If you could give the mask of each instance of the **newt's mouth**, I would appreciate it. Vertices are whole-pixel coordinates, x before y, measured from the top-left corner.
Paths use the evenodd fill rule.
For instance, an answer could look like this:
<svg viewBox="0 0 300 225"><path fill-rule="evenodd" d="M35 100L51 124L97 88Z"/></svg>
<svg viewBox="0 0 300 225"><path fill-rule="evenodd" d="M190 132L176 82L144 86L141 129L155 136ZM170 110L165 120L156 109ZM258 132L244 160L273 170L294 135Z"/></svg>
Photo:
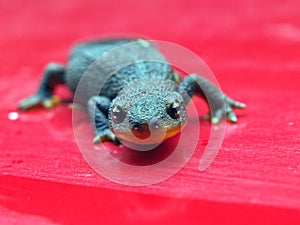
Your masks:
<svg viewBox="0 0 300 225"><path fill-rule="evenodd" d="M186 122L185 123L174 126L165 127L155 126L149 126L147 123L134 126L129 130L127 131L123 130L115 130L111 128L112 132L121 140L123 140L127 142L139 145L157 145L179 133L183 128L185 126Z"/></svg>

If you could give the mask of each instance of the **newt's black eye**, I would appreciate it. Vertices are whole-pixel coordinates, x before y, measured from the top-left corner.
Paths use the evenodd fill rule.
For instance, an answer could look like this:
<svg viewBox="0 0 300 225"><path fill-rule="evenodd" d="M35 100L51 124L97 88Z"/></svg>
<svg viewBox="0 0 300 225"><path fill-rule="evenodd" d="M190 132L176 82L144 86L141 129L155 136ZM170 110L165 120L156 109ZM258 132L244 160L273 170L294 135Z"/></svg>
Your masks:
<svg viewBox="0 0 300 225"><path fill-rule="evenodd" d="M176 100L168 105L167 106L167 112L170 117L174 119L177 119L181 117L182 112L181 107L181 103L177 100Z"/></svg>
<svg viewBox="0 0 300 225"><path fill-rule="evenodd" d="M120 123L125 119L126 115L126 113L122 107L115 105L114 105L111 110L111 118L114 123Z"/></svg>

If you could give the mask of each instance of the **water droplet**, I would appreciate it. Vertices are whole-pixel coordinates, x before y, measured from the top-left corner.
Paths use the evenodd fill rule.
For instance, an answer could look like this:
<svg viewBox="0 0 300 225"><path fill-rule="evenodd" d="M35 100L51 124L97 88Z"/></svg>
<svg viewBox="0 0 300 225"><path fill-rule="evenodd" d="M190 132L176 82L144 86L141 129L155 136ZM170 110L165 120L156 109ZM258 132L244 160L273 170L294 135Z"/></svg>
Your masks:
<svg viewBox="0 0 300 225"><path fill-rule="evenodd" d="M10 120L14 120L13 121L18 119L19 117L19 113L15 112L10 112L8 115L8 119Z"/></svg>

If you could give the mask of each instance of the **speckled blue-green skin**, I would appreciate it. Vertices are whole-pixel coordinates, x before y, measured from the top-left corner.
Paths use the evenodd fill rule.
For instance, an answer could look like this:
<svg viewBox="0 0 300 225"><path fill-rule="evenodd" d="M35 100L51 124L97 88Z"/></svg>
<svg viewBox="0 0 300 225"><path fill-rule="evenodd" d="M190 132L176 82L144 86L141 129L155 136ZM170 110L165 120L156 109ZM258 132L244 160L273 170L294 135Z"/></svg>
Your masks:
<svg viewBox="0 0 300 225"><path fill-rule="evenodd" d="M165 59L154 46L145 41L139 40L131 40L115 39L117 40L112 40L84 43L79 45L74 48L70 55L69 62L66 68L65 82L74 93L78 84L82 77L90 66L97 60L101 59L104 65L99 65L98 70L99 79L108 71L113 71L117 68L117 72L112 75L103 86L99 95L107 97L111 100L115 98L123 87L134 80L147 77L151 78L158 77L169 79L175 81L176 77L171 68ZM102 56L106 54L109 55L111 50L118 51L118 55L112 59L110 56L106 61ZM118 70L118 66L125 62L123 60L131 60L135 63ZM146 54L151 57L160 61L160 62L143 61L137 62L144 59ZM89 88L97 88L91 83ZM131 48L124 48L128 43ZM93 96L87 95L87 99ZM149 45L144 46L142 45L146 43Z"/></svg>

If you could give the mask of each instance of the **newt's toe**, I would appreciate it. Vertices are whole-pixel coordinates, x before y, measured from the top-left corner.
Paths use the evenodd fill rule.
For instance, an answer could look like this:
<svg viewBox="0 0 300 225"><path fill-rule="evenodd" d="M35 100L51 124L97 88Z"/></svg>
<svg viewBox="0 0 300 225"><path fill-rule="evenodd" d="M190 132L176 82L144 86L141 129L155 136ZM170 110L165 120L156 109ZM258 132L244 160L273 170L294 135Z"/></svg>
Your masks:
<svg viewBox="0 0 300 225"><path fill-rule="evenodd" d="M52 108L57 105L61 103L61 99L60 98L56 96L52 96L52 97L43 101L43 106L48 109Z"/></svg>
<svg viewBox="0 0 300 225"><path fill-rule="evenodd" d="M119 145L120 143L119 139L116 136L111 130L107 129L105 130L100 132L95 136L94 141L93 139L94 144L99 144L106 141L110 141L114 143L115 145Z"/></svg>
<svg viewBox="0 0 300 225"><path fill-rule="evenodd" d="M38 107L43 107L48 109L53 107L61 102L61 101L58 97L54 96L47 98L40 95L34 95L25 99L19 103L19 109L23 111Z"/></svg>

